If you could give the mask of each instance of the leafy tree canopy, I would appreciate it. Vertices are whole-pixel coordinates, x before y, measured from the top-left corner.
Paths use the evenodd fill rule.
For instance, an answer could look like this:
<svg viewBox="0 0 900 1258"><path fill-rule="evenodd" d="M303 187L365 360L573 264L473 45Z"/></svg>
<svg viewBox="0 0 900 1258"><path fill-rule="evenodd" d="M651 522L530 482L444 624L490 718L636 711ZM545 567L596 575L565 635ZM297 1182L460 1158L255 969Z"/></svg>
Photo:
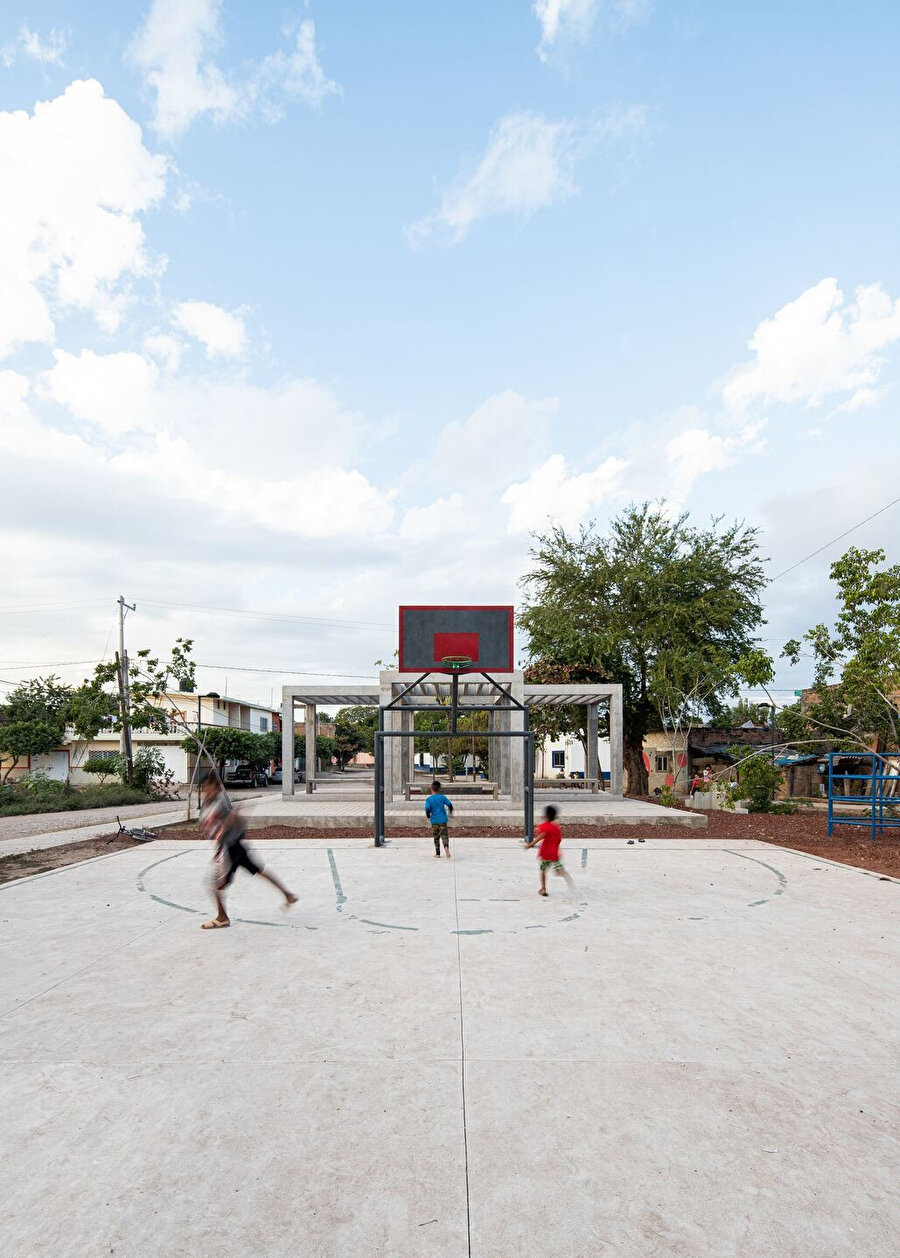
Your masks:
<svg viewBox="0 0 900 1258"><path fill-rule="evenodd" d="M836 584L839 609L835 625L830 628L821 622L808 630L801 640L794 639L786 643L783 654L795 665L807 647L814 659L814 703L805 705L802 715L806 736L823 738L823 746L838 750L873 746L880 751L900 749L900 564L885 566L885 551L853 548L831 565L830 576Z"/></svg>
<svg viewBox="0 0 900 1258"><path fill-rule="evenodd" d="M686 515L676 516L648 503L626 507L602 536L593 525L571 536L558 526L535 538L532 570L523 580L527 603L519 618L526 633L532 665L543 672L564 671L567 681L614 681L623 685L625 759L631 795L647 794L647 776L642 754L644 735L661 722L664 712L690 715L693 709L715 713L725 697L736 694L742 679L752 684L758 673L771 675L771 661L756 647L755 634L763 622L760 598L765 583L756 530L739 523L724 526L717 520L707 530L692 526Z"/></svg>

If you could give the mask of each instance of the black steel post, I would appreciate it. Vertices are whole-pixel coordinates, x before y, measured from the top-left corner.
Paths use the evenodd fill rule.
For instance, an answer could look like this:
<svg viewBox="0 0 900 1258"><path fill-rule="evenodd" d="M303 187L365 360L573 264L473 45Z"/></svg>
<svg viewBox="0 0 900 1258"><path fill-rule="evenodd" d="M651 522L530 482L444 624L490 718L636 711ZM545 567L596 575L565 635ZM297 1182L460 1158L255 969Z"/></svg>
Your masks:
<svg viewBox="0 0 900 1258"><path fill-rule="evenodd" d="M523 758L524 764L524 789L523 796L525 811L525 832L526 842L532 842L534 835L534 736L530 729L530 719L528 710L525 706L523 710L524 750Z"/></svg>

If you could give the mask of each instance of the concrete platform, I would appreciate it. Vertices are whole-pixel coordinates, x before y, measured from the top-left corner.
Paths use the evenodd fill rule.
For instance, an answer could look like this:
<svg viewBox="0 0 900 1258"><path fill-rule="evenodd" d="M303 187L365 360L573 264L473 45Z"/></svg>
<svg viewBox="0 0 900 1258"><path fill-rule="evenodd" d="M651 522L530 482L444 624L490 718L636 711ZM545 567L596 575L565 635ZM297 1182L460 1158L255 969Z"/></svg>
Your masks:
<svg viewBox="0 0 900 1258"><path fill-rule="evenodd" d="M352 839L257 844L265 859L301 894L301 904L285 918L271 885L240 875L230 897L232 929L202 933L208 853L201 845L164 841L0 886L0 1164L4 1255L268 1258L543 1258L773 1258L886 1258L897 1251L898 883L764 844L719 845L688 836L670 841L571 840L564 849L576 892L553 879L548 900L536 896L536 863L511 840L459 840L453 861L434 861L428 840L397 840L382 851Z"/></svg>
<svg viewBox="0 0 900 1258"><path fill-rule="evenodd" d="M298 794L289 799L266 797L243 807L242 812L249 829L276 825L319 830L346 828L374 829L374 807L371 793L359 794L355 800L345 793L331 794L326 790L318 790L312 795ZM556 792L536 791L535 798L538 816L546 803L554 803L564 823L626 826L643 825L677 825L688 829L705 830L709 826L707 816L662 807L630 799L578 791ZM482 828L487 832L496 827L522 828L524 822L521 809L511 807L508 800L456 798L452 825ZM422 798L409 801L396 801L386 808L386 827L425 823Z"/></svg>

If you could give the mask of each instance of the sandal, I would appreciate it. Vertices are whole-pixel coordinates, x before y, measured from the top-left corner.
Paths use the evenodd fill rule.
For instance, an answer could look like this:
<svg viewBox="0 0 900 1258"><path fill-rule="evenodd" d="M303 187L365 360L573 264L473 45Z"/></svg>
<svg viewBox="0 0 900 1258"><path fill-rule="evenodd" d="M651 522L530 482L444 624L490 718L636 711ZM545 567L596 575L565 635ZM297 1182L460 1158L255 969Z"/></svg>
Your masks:
<svg viewBox="0 0 900 1258"><path fill-rule="evenodd" d="M201 924L201 929L208 930L229 927L231 924L230 920L222 921L215 919L211 919Z"/></svg>

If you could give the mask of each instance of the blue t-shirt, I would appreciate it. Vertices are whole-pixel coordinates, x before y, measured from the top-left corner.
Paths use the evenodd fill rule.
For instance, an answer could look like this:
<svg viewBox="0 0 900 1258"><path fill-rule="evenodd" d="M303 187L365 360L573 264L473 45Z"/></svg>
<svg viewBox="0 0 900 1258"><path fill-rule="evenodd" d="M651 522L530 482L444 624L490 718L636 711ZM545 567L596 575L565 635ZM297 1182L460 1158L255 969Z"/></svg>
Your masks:
<svg viewBox="0 0 900 1258"><path fill-rule="evenodd" d="M425 802L425 809L426 815L432 824L446 824L448 820L448 809L451 814L453 810L453 804L448 797L441 793L428 795Z"/></svg>

